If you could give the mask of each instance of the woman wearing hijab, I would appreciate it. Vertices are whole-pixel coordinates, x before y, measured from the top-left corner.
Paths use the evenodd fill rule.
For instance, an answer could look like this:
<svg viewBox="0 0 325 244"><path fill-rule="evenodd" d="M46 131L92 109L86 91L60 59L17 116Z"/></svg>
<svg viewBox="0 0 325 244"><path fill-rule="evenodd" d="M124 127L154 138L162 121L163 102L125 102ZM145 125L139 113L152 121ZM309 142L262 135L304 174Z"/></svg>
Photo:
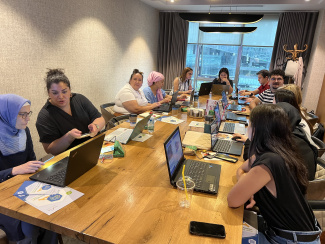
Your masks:
<svg viewBox="0 0 325 244"><path fill-rule="evenodd" d="M30 110L30 101L14 94L7 94L3 95L0 95L0 183L16 175L35 173L44 163L36 160L31 137L30 132L27 126L29 120L32 113ZM0 214L0 225L5 232L9 240L20 243L57 243L57 237L55 233L43 229L5 215ZM40 235L42 235L42 240L38 240Z"/></svg>
<svg viewBox="0 0 325 244"><path fill-rule="evenodd" d="M167 103L171 101L171 96L166 94L164 90L162 88L164 84L164 77L161 73L154 71L152 71L149 75L147 80L148 84L148 87L144 88L143 91L145 95L145 96L149 103L157 103L155 102L163 103Z"/></svg>

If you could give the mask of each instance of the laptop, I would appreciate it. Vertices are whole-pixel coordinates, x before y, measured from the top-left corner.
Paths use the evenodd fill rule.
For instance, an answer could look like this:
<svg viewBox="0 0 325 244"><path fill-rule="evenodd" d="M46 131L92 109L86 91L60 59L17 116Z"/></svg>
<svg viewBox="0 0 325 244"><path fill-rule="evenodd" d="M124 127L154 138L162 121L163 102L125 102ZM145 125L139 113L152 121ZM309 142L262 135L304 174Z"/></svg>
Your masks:
<svg viewBox="0 0 325 244"><path fill-rule="evenodd" d="M221 116L218 103L217 104L215 108L215 120L219 122L220 123L219 132L234 134L235 133L243 134L243 136L246 132L246 129L244 124L229 122L221 122Z"/></svg>
<svg viewBox="0 0 325 244"><path fill-rule="evenodd" d="M70 156L66 157L54 164L29 177L32 180L43 182L62 187L64 187L68 185L88 171L92 168L97 164L105 135L106 134L102 134L92 139L87 141L75 149L70 151Z"/></svg>
<svg viewBox="0 0 325 244"><path fill-rule="evenodd" d="M172 99L170 103L164 103L160 105L160 106L153 109L153 111L158 112L170 112L172 110L172 106L176 104L178 93L178 91L177 91L172 95Z"/></svg>
<svg viewBox="0 0 325 244"><path fill-rule="evenodd" d="M232 112L227 112L226 117L227 120L240 121L247 122L247 120L246 116L241 116L236 114Z"/></svg>
<svg viewBox="0 0 325 244"><path fill-rule="evenodd" d="M222 92L222 104L224 109L235 111L242 111L242 109L244 106L233 104L228 104L228 101L226 93L223 90Z"/></svg>
<svg viewBox="0 0 325 244"><path fill-rule="evenodd" d="M105 136L105 140L108 141L114 141L116 140L123 144L127 144L128 142L136 137L143 131L149 120L151 116L151 114L148 115L148 116L138 122L133 129L120 128L109 134Z"/></svg>
<svg viewBox="0 0 325 244"><path fill-rule="evenodd" d="M241 155L244 143L232 140L218 138L218 134L220 125L220 120L219 122L216 118L211 124L211 149L213 152L229 154L239 156Z"/></svg>
<svg viewBox="0 0 325 244"><path fill-rule="evenodd" d="M178 126L164 143L165 152L171 186L172 185L176 188L176 183L178 179L182 176L183 165L185 165L185 175L191 177L195 183L195 188L193 190L210 194L217 194L218 192L219 182L221 169L221 165L186 159L184 157L181 140L179 128Z"/></svg>
<svg viewBox="0 0 325 244"><path fill-rule="evenodd" d="M231 86L227 85L217 84L213 84L212 87L211 91L213 95L221 95L223 91L225 92L229 92L229 87Z"/></svg>
<svg viewBox="0 0 325 244"><path fill-rule="evenodd" d="M180 104L182 106L190 106L191 103L192 105L194 98L194 94L195 90L193 89L190 95L190 97L189 101L185 101Z"/></svg>
<svg viewBox="0 0 325 244"><path fill-rule="evenodd" d="M208 82L210 83L201 83L200 89L199 92L199 94L197 95L201 96L205 95L209 95L210 92L212 87L212 82Z"/></svg>

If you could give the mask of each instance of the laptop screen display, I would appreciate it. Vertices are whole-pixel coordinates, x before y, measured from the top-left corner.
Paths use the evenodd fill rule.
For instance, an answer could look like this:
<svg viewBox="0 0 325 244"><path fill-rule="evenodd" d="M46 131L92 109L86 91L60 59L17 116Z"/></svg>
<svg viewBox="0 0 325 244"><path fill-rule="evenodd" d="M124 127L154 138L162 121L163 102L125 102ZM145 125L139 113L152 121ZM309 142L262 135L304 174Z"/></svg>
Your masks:
<svg viewBox="0 0 325 244"><path fill-rule="evenodd" d="M170 173L171 177L173 175L176 169L178 164L181 160L183 157L182 145L181 143L180 134L179 130L177 130L166 144L166 146L165 147L167 160Z"/></svg>

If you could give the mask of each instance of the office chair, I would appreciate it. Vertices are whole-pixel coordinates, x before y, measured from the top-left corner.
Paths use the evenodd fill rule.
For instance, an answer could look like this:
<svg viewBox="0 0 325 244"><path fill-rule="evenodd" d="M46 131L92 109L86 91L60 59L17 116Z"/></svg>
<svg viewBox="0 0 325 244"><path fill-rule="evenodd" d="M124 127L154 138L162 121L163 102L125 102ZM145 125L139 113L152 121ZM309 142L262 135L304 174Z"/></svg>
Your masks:
<svg viewBox="0 0 325 244"><path fill-rule="evenodd" d="M109 103L108 103L100 105L101 111L101 113L103 117L105 120L105 126L104 130L106 130L108 125L108 123L114 116L115 118L113 108L113 106L116 104L113 102Z"/></svg>
<svg viewBox="0 0 325 244"><path fill-rule="evenodd" d="M111 118L107 124L106 128L109 129L114 127L128 120L129 119L129 115L123 115L119 116Z"/></svg>
<svg viewBox="0 0 325 244"><path fill-rule="evenodd" d="M325 151L325 143L319 139L314 136L311 136L311 137L314 142L318 147L318 157L322 157L322 156Z"/></svg>
<svg viewBox="0 0 325 244"><path fill-rule="evenodd" d="M322 158L317 158L317 165L315 177L315 180L311 181L309 181L309 183L307 191L307 195L306 197L309 203L312 208L316 218L321 226L323 231L325 231L325 162Z"/></svg>

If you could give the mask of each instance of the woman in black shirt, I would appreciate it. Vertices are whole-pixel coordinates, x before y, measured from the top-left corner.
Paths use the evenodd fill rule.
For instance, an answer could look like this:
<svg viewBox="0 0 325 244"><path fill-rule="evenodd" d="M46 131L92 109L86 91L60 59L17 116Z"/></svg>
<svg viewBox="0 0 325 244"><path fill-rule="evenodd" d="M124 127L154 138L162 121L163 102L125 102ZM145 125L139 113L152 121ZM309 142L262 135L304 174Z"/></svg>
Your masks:
<svg viewBox="0 0 325 244"><path fill-rule="evenodd" d="M49 98L38 115L36 125L40 138L40 140L46 152L55 155L59 154L66 150L71 148L89 139L89 138L80 139L81 135L89 132L92 137L96 135L105 125L105 120L94 106L85 96L71 92L70 82L61 69L53 69L48 71L45 80Z"/></svg>
<svg viewBox="0 0 325 244"><path fill-rule="evenodd" d="M229 93L230 95L233 91L233 81L229 79L229 72L227 68L221 68L219 72L218 78L215 78L212 82L212 84L218 84L225 85L229 85Z"/></svg>
<svg viewBox="0 0 325 244"><path fill-rule="evenodd" d="M262 237L266 237L271 243L287 243L290 239L294 243L319 243L319 237L320 229L315 223L315 217L304 196L306 192L308 182L307 177L307 170L295 148L290 129L290 124L287 115L282 108L272 104L263 104L253 109L250 115L250 125L248 128L248 135L251 141L249 152L249 159L237 170L237 184L233 187L228 196L228 203L229 207L238 207L249 201L247 208L251 208L256 203L269 228L265 233L261 233Z"/></svg>

